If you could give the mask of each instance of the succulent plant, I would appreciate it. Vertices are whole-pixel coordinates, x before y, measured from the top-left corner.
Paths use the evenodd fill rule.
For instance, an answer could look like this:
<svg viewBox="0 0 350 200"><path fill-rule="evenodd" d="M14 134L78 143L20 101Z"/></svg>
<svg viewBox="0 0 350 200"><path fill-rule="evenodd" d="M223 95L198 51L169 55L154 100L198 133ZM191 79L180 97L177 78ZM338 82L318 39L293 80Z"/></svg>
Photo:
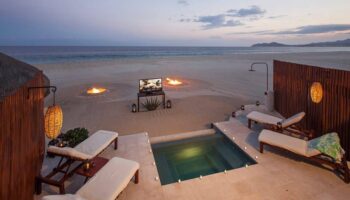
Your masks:
<svg viewBox="0 0 350 200"><path fill-rule="evenodd" d="M160 107L161 103L158 99L159 98L147 98L145 102L141 104L144 106L142 107L144 107L149 111L151 111L157 109L159 105Z"/></svg>

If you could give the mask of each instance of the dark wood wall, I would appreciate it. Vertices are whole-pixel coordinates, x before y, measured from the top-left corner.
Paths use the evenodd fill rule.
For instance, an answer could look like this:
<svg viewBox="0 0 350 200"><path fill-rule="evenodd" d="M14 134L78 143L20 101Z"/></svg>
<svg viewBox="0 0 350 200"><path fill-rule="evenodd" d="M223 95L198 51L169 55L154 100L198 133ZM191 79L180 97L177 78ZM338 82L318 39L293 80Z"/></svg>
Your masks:
<svg viewBox="0 0 350 200"><path fill-rule="evenodd" d="M0 199L13 200L28 200L33 199L34 188L35 184L35 178L40 172L43 159L45 144L45 140L43 122L44 90L32 90L28 99L28 86L43 86L43 76L42 72L38 72L35 77L11 95L4 98L0 103Z"/></svg>
<svg viewBox="0 0 350 200"><path fill-rule="evenodd" d="M315 137L331 132L337 132L340 137L342 146L347 151L347 159L350 160L350 71L324 68L284 62L274 60L274 68L273 83L275 95L275 109L284 116L288 117L298 112L305 111L306 115L305 119L301 122L302 127L311 130L315 130ZM317 104L311 101L310 92L310 87L313 82L320 82L322 85L324 94L321 102Z"/></svg>

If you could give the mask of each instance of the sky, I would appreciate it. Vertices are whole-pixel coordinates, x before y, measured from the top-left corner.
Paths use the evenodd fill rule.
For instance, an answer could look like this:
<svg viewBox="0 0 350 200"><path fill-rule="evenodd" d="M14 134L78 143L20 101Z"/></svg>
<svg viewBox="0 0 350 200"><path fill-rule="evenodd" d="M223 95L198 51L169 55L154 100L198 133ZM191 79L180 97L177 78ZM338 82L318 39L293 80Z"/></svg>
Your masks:
<svg viewBox="0 0 350 200"><path fill-rule="evenodd" d="M350 38L350 0L296 0L290 1L270 0L122 0L0 0L0 45L77 45L138 46L249 46L256 43L273 41L290 44L300 44L314 42L340 40Z"/></svg>

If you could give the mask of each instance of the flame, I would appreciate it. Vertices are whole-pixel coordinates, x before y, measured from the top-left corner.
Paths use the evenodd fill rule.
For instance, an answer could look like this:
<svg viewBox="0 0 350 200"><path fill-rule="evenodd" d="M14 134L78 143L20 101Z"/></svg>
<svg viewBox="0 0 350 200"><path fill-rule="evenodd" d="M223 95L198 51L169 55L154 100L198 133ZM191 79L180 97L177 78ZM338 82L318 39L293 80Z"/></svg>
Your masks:
<svg viewBox="0 0 350 200"><path fill-rule="evenodd" d="M175 85L173 86L180 85L183 83L181 81L174 79L166 78L167 81L169 85Z"/></svg>
<svg viewBox="0 0 350 200"><path fill-rule="evenodd" d="M87 94L99 94L104 92L107 90L105 88L101 88L93 87L87 90Z"/></svg>

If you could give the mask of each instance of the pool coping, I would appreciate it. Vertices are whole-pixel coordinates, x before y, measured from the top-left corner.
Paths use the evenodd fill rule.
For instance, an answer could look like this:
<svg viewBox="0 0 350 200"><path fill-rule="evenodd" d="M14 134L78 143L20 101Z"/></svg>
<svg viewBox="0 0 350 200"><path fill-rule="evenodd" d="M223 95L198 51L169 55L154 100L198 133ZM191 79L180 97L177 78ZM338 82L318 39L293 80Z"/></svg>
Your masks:
<svg viewBox="0 0 350 200"><path fill-rule="evenodd" d="M248 166L251 168L259 164L259 153L256 149L251 146L248 149L248 145L238 137L236 137L237 133L229 127L233 123L230 119L229 121L219 122L212 123L212 129L206 129L195 131L186 132L180 133L164 136L150 137L148 140L150 151L152 154L152 161L153 165L156 169L157 176L155 177L155 181L157 181L162 187L171 185L179 183L177 182L162 185L160 179L158 169L155 163L156 162L154 156L152 148L152 144L167 142L175 141L179 140L186 139L208 135L215 134L217 129L223 134L232 142L237 145L240 149L257 163ZM242 169L247 168L248 167L243 167L231 169L223 172L214 173L202 177L212 176L216 175ZM198 179L194 178L192 179L184 180L180 182L186 182ZM248 134L246 129L244 134Z"/></svg>

